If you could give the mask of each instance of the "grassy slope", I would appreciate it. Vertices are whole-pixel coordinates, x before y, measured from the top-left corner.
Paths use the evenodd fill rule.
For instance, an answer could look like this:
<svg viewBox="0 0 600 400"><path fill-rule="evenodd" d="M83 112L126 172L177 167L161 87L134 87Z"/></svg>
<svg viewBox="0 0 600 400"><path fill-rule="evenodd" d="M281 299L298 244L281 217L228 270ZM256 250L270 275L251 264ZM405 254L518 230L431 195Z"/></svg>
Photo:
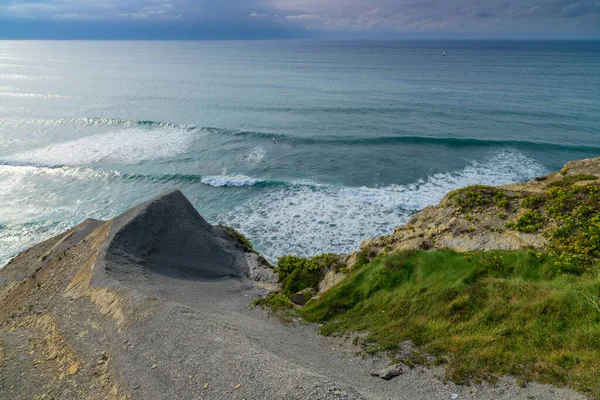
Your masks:
<svg viewBox="0 0 600 400"><path fill-rule="evenodd" d="M597 263L580 276L563 274L559 264L550 256L530 251L494 252L460 254L450 251L420 252L399 253L380 257L352 271L345 280L318 299L310 302L301 313L307 320L325 323L322 333L329 334L356 331L370 332L366 342L372 343L371 350L392 350L408 338L429 354L449 356L448 377L458 382L494 378L503 374L510 374L524 381L533 380L569 386L600 399L600 267Z"/></svg>
<svg viewBox="0 0 600 400"><path fill-rule="evenodd" d="M369 332L364 344L367 351L396 350L404 340L411 340L422 352L450 358L446 375L461 384L473 380L491 380L508 373L524 381L532 380L572 387L600 400L600 183L595 176L575 175L552 181L541 192L523 197L499 188L476 186L461 189L450 195L463 213L497 207L511 210L514 218L506 222L506 228L520 232L539 232L547 239L545 252L525 251L483 252L459 254L449 250L400 252L393 254L380 253L379 257L369 261L365 250L361 253L344 281L331 289L318 299L310 301L300 313L306 320L324 323L323 333L329 334L359 331ZM265 304L281 308L292 307L286 296L306 287L316 289L327 268L340 271L332 255L322 255L309 259L290 256L281 258L278 268L282 282L282 292L265 299ZM413 360L426 360L417 354Z"/></svg>

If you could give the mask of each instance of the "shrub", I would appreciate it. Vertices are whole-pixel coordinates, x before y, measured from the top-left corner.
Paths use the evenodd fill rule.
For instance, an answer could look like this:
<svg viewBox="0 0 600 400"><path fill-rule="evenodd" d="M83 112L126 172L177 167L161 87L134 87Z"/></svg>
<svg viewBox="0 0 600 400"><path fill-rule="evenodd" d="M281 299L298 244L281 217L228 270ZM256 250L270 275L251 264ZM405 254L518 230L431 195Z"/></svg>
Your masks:
<svg viewBox="0 0 600 400"><path fill-rule="evenodd" d="M253 301L252 305L271 309L272 311L276 311L289 309L293 309L294 307L293 303L288 299L289 298L281 293L270 292L265 298L260 298Z"/></svg>
<svg viewBox="0 0 600 400"><path fill-rule="evenodd" d="M328 268L339 270L342 266L334 254L328 253L309 258L290 255L279 258L277 270L282 286L282 292L287 295L293 294L307 288L318 290L318 286Z"/></svg>
<svg viewBox="0 0 600 400"><path fill-rule="evenodd" d="M521 200L521 206L527 208L532 209L536 209L541 207L545 204L546 198L546 196L542 194L538 194L534 195L528 196Z"/></svg>
<svg viewBox="0 0 600 400"><path fill-rule="evenodd" d="M254 251L252 243L247 239L247 237L238 231L231 227L223 225L218 225L225 231L229 237L233 239L240 244L243 248L245 252L252 252Z"/></svg>
<svg viewBox="0 0 600 400"><path fill-rule="evenodd" d="M500 191L494 195L493 200L494 204L498 207L500 208L507 209L510 207L510 203L509 199L503 191Z"/></svg>
<svg viewBox="0 0 600 400"><path fill-rule="evenodd" d="M462 212L466 212L489 205L496 202L503 205L505 201L508 201L503 192L499 189L494 187L482 185L475 185L452 191L451 197Z"/></svg>
<svg viewBox="0 0 600 400"><path fill-rule="evenodd" d="M590 268L600 256L600 184L597 183L583 186L573 186L569 188L553 187L547 191L548 199L545 209L547 214L556 223L556 228L545 233L549 242L548 246L551 252L558 257L558 264L567 272L581 273Z"/></svg>
<svg viewBox="0 0 600 400"><path fill-rule="evenodd" d="M539 211L527 210L515 221L506 223L506 227L520 232L526 233L530 233L539 231L545 221L544 217Z"/></svg>

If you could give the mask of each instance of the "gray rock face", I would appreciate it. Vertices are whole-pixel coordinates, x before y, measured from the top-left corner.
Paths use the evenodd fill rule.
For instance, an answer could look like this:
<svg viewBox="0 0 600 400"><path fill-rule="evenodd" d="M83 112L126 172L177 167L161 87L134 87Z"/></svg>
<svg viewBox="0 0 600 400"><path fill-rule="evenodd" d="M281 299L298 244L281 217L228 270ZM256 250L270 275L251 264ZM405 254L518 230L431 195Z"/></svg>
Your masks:
<svg viewBox="0 0 600 400"><path fill-rule="evenodd" d="M199 278L241 277L243 271L248 269L245 256L230 240L219 236L214 227L204 220L180 191L172 190L129 210L122 215L114 219L111 228L112 233L106 253L104 268L111 274L130 274L136 269L177 277Z"/></svg>
<svg viewBox="0 0 600 400"><path fill-rule="evenodd" d="M247 266L247 270L244 270L245 275L250 279L257 282L277 283L279 279L278 280L278 275L273 269L268 266L266 261L260 256L256 253L252 252L246 252L245 257Z"/></svg>

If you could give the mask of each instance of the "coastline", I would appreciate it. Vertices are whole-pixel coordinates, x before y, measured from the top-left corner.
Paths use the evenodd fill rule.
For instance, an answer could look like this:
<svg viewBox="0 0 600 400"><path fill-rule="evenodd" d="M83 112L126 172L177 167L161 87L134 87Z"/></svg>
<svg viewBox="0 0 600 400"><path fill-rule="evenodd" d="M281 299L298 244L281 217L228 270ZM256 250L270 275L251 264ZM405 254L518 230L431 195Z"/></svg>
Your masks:
<svg viewBox="0 0 600 400"><path fill-rule="evenodd" d="M370 371L384 368L390 359L367 356L364 360L349 354L358 348L333 337L316 336L314 325L285 325L258 309L248 310L250 300L264 298L276 285L281 266L274 272L243 238L232 231L206 223L181 192L174 191L151 200L108 222L88 220L64 233L24 251L0 271L0 353L4 383L0 388L7 396L52 394L64 398L84 389L90 398L154 398L196 396L207 398L389 398L390 394L407 398L446 398L457 392L461 398L505 398L506 394L573 399L583 398L571 391L530 383L523 387L513 380L502 378L503 392L486 383L475 383L472 387L443 383L444 366L405 368L403 375L388 382L371 376ZM543 193L550 187L597 187L600 174L600 158L568 163L562 171L527 183L502 186L491 192L481 187L462 189L447 195L439 205L425 209L391 235L364 240L360 251L326 260L336 268L318 267L317 290L326 296L311 301L320 305L337 292L370 265L407 250L439 252L451 247L460 252L479 252L487 250L543 250L550 242L541 234L549 222L542 223L535 232L519 222L524 214L523 200ZM30 388L18 384L20 373L29 378ZM303 264L290 266L289 277Z"/></svg>

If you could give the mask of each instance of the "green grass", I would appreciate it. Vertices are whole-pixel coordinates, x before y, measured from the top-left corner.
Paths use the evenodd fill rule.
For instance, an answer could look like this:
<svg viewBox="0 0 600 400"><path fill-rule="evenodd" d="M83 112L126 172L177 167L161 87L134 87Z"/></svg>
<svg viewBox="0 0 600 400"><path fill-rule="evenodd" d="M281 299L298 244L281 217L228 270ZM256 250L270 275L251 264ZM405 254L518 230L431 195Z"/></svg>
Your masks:
<svg viewBox="0 0 600 400"><path fill-rule="evenodd" d="M324 323L322 331L325 335L363 330L370 333L365 340L371 351L393 351L405 340L409 340L434 357L448 357L447 376L458 383L493 379L509 373L522 381L532 380L576 388L594 398L600 398L600 266L596 263L581 275L564 274L555 257L531 251L484 252L461 254L450 251L412 251L380 257L352 270L344 281L307 305L300 313L308 321Z"/></svg>

